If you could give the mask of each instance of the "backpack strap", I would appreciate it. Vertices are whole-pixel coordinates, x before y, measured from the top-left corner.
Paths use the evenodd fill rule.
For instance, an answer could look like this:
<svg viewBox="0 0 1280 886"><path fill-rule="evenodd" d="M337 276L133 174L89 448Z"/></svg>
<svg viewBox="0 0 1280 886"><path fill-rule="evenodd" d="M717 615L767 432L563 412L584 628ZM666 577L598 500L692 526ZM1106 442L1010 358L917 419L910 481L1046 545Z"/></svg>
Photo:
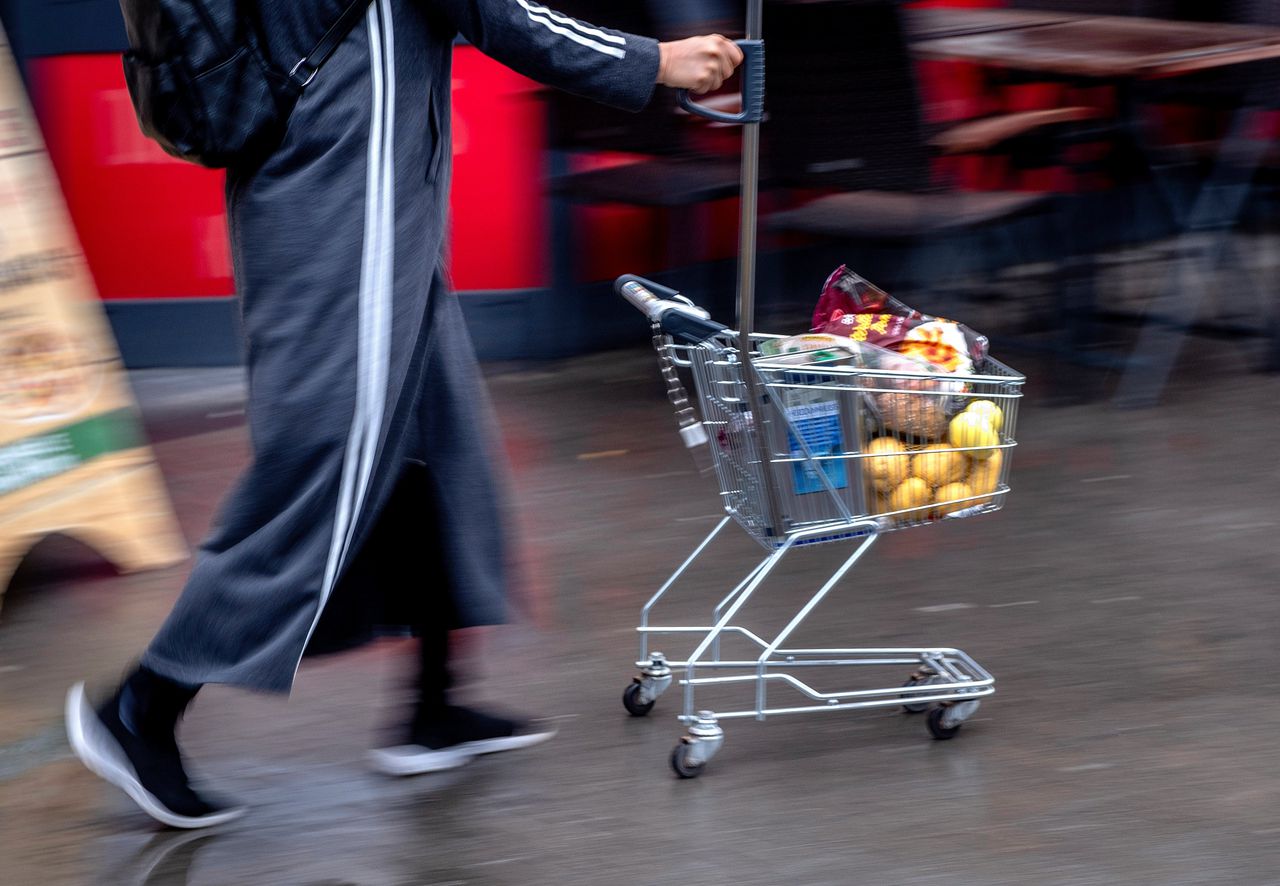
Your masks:
<svg viewBox="0 0 1280 886"><path fill-rule="evenodd" d="M324 35L311 52L298 61L289 72L289 79L299 91L309 85L319 70L360 20L373 0L353 0Z"/></svg>

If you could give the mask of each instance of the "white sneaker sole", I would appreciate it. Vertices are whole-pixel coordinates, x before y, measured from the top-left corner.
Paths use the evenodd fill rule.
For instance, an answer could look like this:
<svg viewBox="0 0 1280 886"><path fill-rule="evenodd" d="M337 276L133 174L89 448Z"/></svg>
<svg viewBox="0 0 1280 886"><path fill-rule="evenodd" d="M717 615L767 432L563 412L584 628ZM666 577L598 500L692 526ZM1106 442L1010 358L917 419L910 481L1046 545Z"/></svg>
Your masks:
<svg viewBox="0 0 1280 886"><path fill-rule="evenodd" d="M481 755L526 748L545 742L557 734L553 730L523 735L495 738L463 743L446 749L434 750L418 745L404 745L370 751L368 755L369 762L375 770L387 775L401 777L444 771L461 767Z"/></svg>
<svg viewBox="0 0 1280 886"><path fill-rule="evenodd" d="M149 816L167 826L183 829L192 829L210 827L231 821L242 816L247 810L241 806L200 817L182 816L168 809L141 784L134 769L115 740L100 722L96 713L88 703L82 682L74 685L68 692L65 707L65 717L68 740L74 753L89 770L122 790Z"/></svg>
<svg viewBox="0 0 1280 886"><path fill-rule="evenodd" d="M463 743L457 746L457 750L474 755L481 755L505 751L522 749L546 742L556 735L556 729L516 736L502 737Z"/></svg>
<svg viewBox="0 0 1280 886"><path fill-rule="evenodd" d="M398 777L417 775L456 769L470 762L475 755L463 753L454 749L440 750L425 749L418 745L404 745L369 751L367 759L374 770L386 775Z"/></svg>

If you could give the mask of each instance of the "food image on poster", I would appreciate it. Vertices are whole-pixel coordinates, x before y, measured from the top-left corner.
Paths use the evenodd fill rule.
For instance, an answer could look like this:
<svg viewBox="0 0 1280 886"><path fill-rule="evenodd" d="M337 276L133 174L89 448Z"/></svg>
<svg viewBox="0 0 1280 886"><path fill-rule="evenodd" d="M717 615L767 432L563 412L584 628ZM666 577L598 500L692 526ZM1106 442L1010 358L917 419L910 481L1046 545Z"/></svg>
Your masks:
<svg viewBox="0 0 1280 886"><path fill-rule="evenodd" d="M32 326L0 331L0 421L29 422L56 419L73 415L87 405L96 393L101 376L101 368L90 361L89 354L69 335L50 327Z"/></svg>

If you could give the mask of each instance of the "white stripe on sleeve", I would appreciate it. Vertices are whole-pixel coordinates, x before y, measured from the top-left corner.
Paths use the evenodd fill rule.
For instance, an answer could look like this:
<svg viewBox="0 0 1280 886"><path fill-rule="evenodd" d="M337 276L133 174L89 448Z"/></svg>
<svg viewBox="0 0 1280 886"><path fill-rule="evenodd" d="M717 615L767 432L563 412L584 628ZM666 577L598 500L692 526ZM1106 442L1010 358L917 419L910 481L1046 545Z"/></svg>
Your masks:
<svg viewBox="0 0 1280 886"><path fill-rule="evenodd" d="M627 41L621 36L607 33L601 30L589 26L570 17L558 13L546 7L530 3L525 0L516 0L527 12L548 18L560 24L567 25L585 35L597 38L621 46L625 46Z"/></svg>
<svg viewBox="0 0 1280 886"><path fill-rule="evenodd" d="M559 16L555 18L567 20L577 31L559 26L539 11L543 8L532 6L524 0L516 0L525 10L530 21L542 25L552 32L565 37L581 45L606 55L620 59L625 58L626 54L625 50L612 45L607 45L587 36L582 32L594 32L607 39L611 36L583 26L575 21ZM614 38L624 45L625 41L620 38Z"/></svg>

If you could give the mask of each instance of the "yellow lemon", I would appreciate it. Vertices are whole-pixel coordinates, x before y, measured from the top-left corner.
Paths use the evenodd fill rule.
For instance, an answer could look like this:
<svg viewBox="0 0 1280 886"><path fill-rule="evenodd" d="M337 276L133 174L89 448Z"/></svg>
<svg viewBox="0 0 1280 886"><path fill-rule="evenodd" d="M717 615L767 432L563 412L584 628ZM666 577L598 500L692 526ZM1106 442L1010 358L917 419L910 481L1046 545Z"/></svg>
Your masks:
<svg viewBox="0 0 1280 886"><path fill-rule="evenodd" d="M994 492L998 486L1003 458L1003 450L994 450L989 458L974 462L973 468L967 481L973 495L982 495ZM973 504L988 504L993 500L989 497L974 501Z"/></svg>
<svg viewBox="0 0 1280 886"><path fill-rule="evenodd" d="M949 428L948 437L953 447L961 448L976 447L988 447L967 452L967 455L976 460L985 460L998 450L994 449L1000 442L998 435L989 423L980 415L967 412L963 412L952 419Z"/></svg>
<svg viewBox="0 0 1280 886"><path fill-rule="evenodd" d="M963 482L954 482L941 487L937 491L935 497L938 503L934 511L938 516L942 516L975 506L978 502L974 501L963 501L974 494L969 485Z"/></svg>
<svg viewBox="0 0 1280 886"><path fill-rule="evenodd" d="M993 402L989 400L977 400L970 403L963 412L979 415L987 420L993 430L998 432L1002 429L1004 417L1002 410Z"/></svg>
<svg viewBox="0 0 1280 886"><path fill-rule="evenodd" d="M963 453L955 451L952 447L944 443L929 445L921 452L912 457L911 474L926 481L931 487L937 487L961 480L968 468L968 463Z"/></svg>
<svg viewBox="0 0 1280 886"><path fill-rule="evenodd" d="M881 437L871 441L866 450L871 456L863 459L864 469L874 489L881 492L887 492L901 484L909 472L909 456L903 443L892 437Z"/></svg>
<svg viewBox="0 0 1280 886"><path fill-rule="evenodd" d="M932 503L932 491L928 483L921 478L912 476L908 478L894 490L889 499L890 511L908 511L908 513L898 515L898 519L903 520L918 519L925 516L919 509L926 507Z"/></svg>

